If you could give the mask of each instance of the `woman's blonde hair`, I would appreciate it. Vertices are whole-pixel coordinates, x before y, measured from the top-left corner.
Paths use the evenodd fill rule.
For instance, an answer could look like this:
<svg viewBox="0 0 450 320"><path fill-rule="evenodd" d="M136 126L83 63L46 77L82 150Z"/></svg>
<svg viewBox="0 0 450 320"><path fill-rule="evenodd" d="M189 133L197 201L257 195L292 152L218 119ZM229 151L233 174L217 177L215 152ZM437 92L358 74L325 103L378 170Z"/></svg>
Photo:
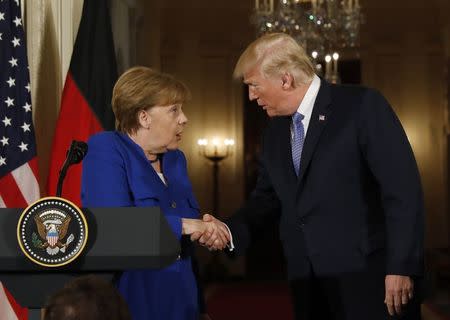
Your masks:
<svg viewBox="0 0 450 320"><path fill-rule="evenodd" d="M258 38L249 45L241 55L234 70L233 76L236 78L241 78L249 71L258 66L262 74L266 77L277 76L282 74L288 71L294 78L294 84L298 85L301 83L309 83L312 79L315 73L313 65L305 50L290 36L284 33L269 33Z"/></svg>
<svg viewBox="0 0 450 320"><path fill-rule="evenodd" d="M183 83L172 76L168 74L158 72L147 67L139 66L129 69L120 76L113 89L112 96L112 108L115 115L117 130L126 133L134 133L139 127L138 115L139 111L148 109L156 105L165 106L176 104L181 104L190 99L190 91Z"/></svg>

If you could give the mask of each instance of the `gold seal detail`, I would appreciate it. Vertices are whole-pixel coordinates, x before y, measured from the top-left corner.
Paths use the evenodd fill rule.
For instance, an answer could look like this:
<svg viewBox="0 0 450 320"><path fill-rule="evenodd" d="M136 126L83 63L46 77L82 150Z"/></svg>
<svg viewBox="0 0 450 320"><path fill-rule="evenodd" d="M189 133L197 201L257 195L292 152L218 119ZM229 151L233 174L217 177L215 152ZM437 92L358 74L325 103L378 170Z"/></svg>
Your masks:
<svg viewBox="0 0 450 320"><path fill-rule="evenodd" d="M17 237L19 245L25 256L35 263L39 265L51 268L63 266L68 264L75 260L82 252L87 242L88 234L88 226L83 212L73 203L65 199L57 197L47 197L40 199L26 208L21 215L17 227Z"/></svg>

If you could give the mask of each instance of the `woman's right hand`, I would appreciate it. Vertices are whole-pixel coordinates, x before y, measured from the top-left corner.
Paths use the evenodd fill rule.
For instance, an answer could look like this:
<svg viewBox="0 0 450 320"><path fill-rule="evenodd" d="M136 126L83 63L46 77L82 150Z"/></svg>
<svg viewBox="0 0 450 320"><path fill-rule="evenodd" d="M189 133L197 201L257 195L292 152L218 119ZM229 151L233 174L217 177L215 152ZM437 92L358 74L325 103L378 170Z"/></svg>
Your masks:
<svg viewBox="0 0 450 320"><path fill-rule="evenodd" d="M189 235L196 234L197 239L204 235L206 238L210 239L210 242L214 243L214 248L220 250L224 249L230 240L230 236L226 227L223 223L215 219L211 221L204 221L197 219L182 218L182 234Z"/></svg>

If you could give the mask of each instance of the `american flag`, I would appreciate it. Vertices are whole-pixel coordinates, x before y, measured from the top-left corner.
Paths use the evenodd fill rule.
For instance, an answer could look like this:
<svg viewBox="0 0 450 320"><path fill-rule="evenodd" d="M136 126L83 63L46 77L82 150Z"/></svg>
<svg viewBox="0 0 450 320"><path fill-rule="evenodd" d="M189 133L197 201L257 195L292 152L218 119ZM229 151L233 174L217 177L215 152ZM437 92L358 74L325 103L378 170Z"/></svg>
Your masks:
<svg viewBox="0 0 450 320"><path fill-rule="evenodd" d="M28 319L28 312L27 308L21 307L16 301L8 290L3 286L0 281L0 319L5 320L24 320Z"/></svg>
<svg viewBox="0 0 450 320"><path fill-rule="evenodd" d="M31 102L29 74L24 33L19 0L0 0L0 207L25 207L39 198L38 174L35 138L32 120Z"/></svg>

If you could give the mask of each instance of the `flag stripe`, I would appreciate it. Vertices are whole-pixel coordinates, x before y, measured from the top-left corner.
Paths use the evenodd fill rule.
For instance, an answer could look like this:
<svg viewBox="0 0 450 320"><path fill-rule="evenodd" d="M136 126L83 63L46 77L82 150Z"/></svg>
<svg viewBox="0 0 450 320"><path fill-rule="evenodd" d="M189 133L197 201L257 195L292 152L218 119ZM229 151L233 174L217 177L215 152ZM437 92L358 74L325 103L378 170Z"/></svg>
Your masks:
<svg viewBox="0 0 450 320"><path fill-rule="evenodd" d="M52 154L48 183L48 195L52 196L56 195L57 182L60 170L65 160L66 154L72 140L77 140L86 141L90 135L103 130L97 118L91 109L89 105L73 80L70 71L67 76L63 94L64 99L62 105L56 128L56 132L53 143ZM81 177L81 164L73 165L68 171L63 186L62 197L67 199L73 202L77 205L81 205L80 193ZM79 123L83 123L82 127Z"/></svg>
<svg viewBox="0 0 450 320"><path fill-rule="evenodd" d="M18 187L22 195L25 199L28 204L33 202L39 198L39 189L38 182L33 172L28 163L27 163L12 171L12 176L13 176Z"/></svg>
<svg viewBox="0 0 450 320"><path fill-rule="evenodd" d="M19 318L15 312L10 302L10 299L7 294L1 282L0 283L0 315L2 320L18 320Z"/></svg>
<svg viewBox="0 0 450 320"><path fill-rule="evenodd" d="M38 162L37 157L35 157L28 163L33 173L37 180L39 180L38 167Z"/></svg>
<svg viewBox="0 0 450 320"><path fill-rule="evenodd" d="M2 208L6 207L5 201L4 203L2 196L1 198L1 193L0 195L0 208Z"/></svg>
<svg viewBox="0 0 450 320"><path fill-rule="evenodd" d="M0 179L0 193L7 207L18 208L23 208L27 206L27 203L20 190L12 174L7 174Z"/></svg>
<svg viewBox="0 0 450 320"><path fill-rule="evenodd" d="M79 27L70 66L70 70L72 78L99 121L103 130L113 130L115 120L111 105L111 101L113 82L117 77L115 54L111 24L109 14L108 1L102 0L86 0L84 2L82 18ZM97 31L93 35L92 30Z"/></svg>
<svg viewBox="0 0 450 320"><path fill-rule="evenodd" d="M14 311L15 314L19 320L27 320L28 318L28 309L25 307L20 306L7 289L8 288L3 287L5 293L11 306Z"/></svg>

